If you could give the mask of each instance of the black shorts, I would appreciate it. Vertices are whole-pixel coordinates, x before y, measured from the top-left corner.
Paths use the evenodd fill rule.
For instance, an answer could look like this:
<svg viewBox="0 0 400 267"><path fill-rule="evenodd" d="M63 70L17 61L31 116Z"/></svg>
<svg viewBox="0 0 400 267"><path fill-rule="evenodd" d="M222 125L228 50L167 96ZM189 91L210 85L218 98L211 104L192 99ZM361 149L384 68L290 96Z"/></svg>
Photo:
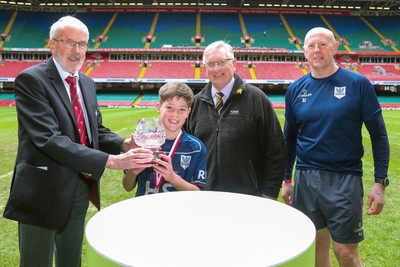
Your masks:
<svg viewBox="0 0 400 267"><path fill-rule="evenodd" d="M346 244L357 243L364 239L362 217L363 199L364 193L362 181L362 177L360 176L341 173L316 170L295 170L295 182L293 196L293 207L301 211L309 217L313 222L317 230L327 227L329 230L333 240L338 243Z"/></svg>

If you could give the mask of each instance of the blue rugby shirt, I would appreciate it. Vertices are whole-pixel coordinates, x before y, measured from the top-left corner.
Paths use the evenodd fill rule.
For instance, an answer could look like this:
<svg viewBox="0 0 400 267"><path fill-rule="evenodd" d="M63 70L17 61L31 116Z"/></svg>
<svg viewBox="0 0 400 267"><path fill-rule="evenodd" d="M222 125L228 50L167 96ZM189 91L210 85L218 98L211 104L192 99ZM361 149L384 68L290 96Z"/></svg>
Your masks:
<svg viewBox="0 0 400 267"><path fill-rule="evenodd" d="M188 182L197 186L201 189L205 187L206 183L206 149L203 143L197 138L184 132L183 135L172 159L173 170L181 177ZM156 188L154 178L154 168L147 168L140 173L137 177L138 186L136 196L140 196L149 194L174 191L177 191L172 185L164 180L161 184L159 188ZM167 140L161 147L163 152L169 153L175 140Z"/></svg>
<svg viewBox="0 0 400 267"><path fill-rule="evenodd" d="M336 73L326 78L316 79L309 74L301 78L290 85L286 93L285 100L286 105L284 134L287 148L287 160L285 174L285 179L290 179L295 159L297 154L296 168L303 169L316 169L362 175L362 158L364 154L362 142L362 124L365 123L370 134L375 164L375 178L382 178L387 177L387 173L389 161L389 144L385 125L382 118L381 109L372 84L363 76L340 67Z"/></svg>

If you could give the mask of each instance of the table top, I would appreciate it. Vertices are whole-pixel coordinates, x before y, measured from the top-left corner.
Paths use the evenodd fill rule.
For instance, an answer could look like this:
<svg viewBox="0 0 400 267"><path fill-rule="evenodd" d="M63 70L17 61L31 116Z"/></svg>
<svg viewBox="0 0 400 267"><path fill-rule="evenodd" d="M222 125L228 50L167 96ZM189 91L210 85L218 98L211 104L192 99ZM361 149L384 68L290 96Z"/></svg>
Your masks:
<svg viewBox="0 0 400 267"><path fill-rule="evenodd" d="M86 238L89 245L99 254L113 262L124 266L147 267L183 267L260 266L275 266L288 261L300 255L312 245L315 239L315 228L313 224L304 214L293 208L280 202L258 197L241 194L204 191L187 191L163 193L133 198L112 205L102 210L91 218L86 227Z"/></svg>

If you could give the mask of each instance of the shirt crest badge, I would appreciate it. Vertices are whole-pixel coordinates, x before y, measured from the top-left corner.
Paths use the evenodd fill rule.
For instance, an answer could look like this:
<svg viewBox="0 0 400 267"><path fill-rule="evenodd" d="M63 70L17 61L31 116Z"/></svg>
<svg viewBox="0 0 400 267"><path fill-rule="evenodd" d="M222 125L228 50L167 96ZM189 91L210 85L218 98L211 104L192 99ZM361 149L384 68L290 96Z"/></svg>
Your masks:
<svg viewBox="0 0 400 267"><path fill-rule="evenodd" d="M183 169L187 169L189 167L191 160L191 156L182 155L181 157L180 164Z"/></svg>
<svg viewBox="0 0 400 267"><path fill-rule="evenodd" d="M346 88L345 86L343 87L335 87L334 90L334 96L339 99L340 99L346 96Z"/></svg>

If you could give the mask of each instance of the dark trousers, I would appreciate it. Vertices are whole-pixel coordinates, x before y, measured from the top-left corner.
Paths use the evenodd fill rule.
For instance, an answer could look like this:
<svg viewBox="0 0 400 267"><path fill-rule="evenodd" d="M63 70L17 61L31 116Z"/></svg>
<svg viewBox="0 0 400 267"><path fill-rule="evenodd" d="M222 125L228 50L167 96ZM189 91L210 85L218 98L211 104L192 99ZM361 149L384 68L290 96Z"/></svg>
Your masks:
<svg viewBox="0 0 400 267"><path fill-rule="evenodd" d="M55 262L57 267L81 267L82 244L84 232L85 219L89 203L89 193L87 183L79 178L75 194L73 206L67 223L64 228L51 230L44 228L22 223L18 224L20 259L20 267L53 267L53 254L55 254Z"/></svg>

